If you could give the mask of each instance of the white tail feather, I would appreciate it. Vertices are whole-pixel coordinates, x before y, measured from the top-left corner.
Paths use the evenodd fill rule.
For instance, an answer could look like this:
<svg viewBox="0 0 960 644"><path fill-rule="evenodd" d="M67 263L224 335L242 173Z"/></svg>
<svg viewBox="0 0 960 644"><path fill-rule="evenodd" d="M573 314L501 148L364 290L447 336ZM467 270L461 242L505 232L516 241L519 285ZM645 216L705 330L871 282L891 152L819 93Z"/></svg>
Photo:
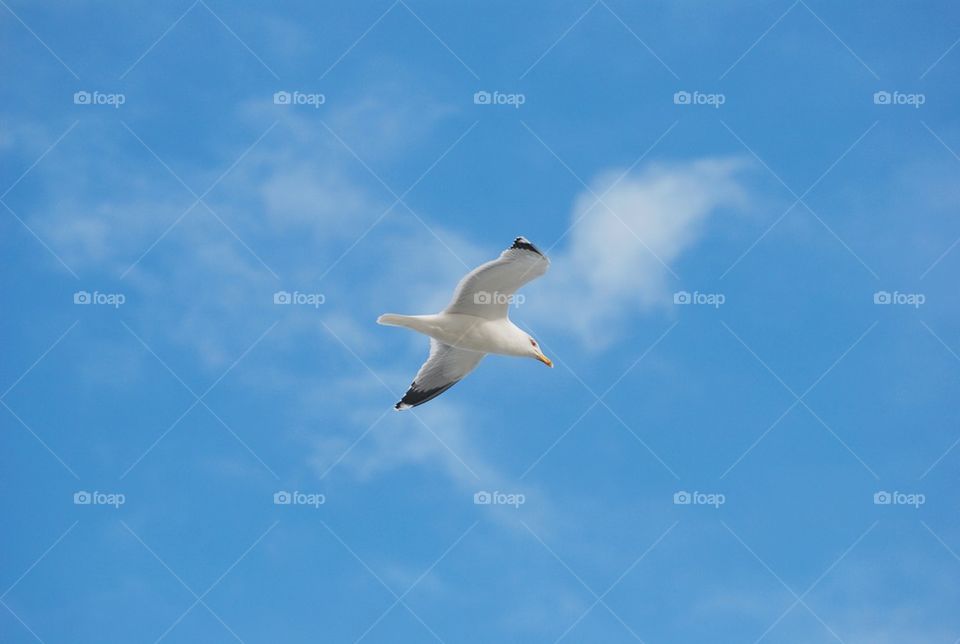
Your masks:
<svg viewBox="0 0 960 644"><path fill-rule="evenodd" d="M405 327L411 327L411 322L415 319L413 316L409 316L394 314L385 314L378 317L377 323L383 325Z"/></svg>

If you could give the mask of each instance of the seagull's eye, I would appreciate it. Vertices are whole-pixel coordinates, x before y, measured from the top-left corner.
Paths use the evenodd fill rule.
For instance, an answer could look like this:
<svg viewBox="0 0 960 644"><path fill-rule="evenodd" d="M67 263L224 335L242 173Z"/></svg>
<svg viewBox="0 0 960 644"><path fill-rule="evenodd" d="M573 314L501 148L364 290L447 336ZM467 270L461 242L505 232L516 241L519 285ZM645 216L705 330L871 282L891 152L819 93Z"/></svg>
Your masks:
<svg viewBox="0 0 960 644"><path fill-rule="evenodd" d="M536 341L532 339L530 339L530 342L532 346L536 347L538 346Z"/></svg>

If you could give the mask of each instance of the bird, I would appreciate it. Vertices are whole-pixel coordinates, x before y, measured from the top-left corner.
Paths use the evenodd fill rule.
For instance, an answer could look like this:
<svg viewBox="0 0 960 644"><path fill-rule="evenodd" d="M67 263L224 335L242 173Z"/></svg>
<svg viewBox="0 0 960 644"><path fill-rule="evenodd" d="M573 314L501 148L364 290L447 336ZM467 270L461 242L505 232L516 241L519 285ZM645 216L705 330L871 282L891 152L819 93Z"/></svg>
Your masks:
<svg viewBox="0 0 960 644"><path fill-rule="evenodd" d="M486 354L533 358L552 368L554 364L544 354L536 340L513 323L508 317L508 308L519 288L547 272L550 262L540 250L524 237L520 236L498 258L478 266L461 279L448 306L441 313L422 315L383 314L377 320L378 324L408 328L431 337L429 355L403 397L394 407L399 412L428 402L448 390L474 370Z"/></svg>

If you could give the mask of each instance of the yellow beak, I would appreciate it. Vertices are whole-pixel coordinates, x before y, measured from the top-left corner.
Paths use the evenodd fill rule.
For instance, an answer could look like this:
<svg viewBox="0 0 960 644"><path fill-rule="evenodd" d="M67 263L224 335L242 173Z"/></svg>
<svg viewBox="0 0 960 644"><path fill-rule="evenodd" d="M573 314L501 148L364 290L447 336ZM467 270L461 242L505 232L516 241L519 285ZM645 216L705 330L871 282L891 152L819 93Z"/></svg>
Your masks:
<svg viewBox="0 0 960 644"><path fill-rule="evenodd" d="M541 353L535 358L537 359L549 367L553 368L553 364L551 360Z"/></svg>

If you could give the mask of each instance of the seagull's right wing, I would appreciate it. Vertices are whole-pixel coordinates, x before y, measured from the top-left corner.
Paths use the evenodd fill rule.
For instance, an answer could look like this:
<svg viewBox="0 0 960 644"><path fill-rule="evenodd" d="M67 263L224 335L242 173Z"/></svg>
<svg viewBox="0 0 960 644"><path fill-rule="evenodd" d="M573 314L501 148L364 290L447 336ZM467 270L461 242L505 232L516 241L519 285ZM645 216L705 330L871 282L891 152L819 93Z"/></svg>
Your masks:
<svg viewBox="0 0 960 644"><path fill-rule="evenodd" d="M499 258L486 263L473 270L461 280L455 291L453 299L444 312L449 313L466 314L488 319L498 319L507 317L508 306L517 290L525 284L544 274L549 266L549 260L531 243L523 237L517 237L510 248L501 253Z"/></svg>
<svg viewBox="0 0 960 644"><path fill-rule="evenodd" d="M472 371L486 354L479 352L456 348L431 338L429 357L417 374L410 387L401 400L395 405L395 409L402 410L420 405L436 397L454 385Z"/></svg>

